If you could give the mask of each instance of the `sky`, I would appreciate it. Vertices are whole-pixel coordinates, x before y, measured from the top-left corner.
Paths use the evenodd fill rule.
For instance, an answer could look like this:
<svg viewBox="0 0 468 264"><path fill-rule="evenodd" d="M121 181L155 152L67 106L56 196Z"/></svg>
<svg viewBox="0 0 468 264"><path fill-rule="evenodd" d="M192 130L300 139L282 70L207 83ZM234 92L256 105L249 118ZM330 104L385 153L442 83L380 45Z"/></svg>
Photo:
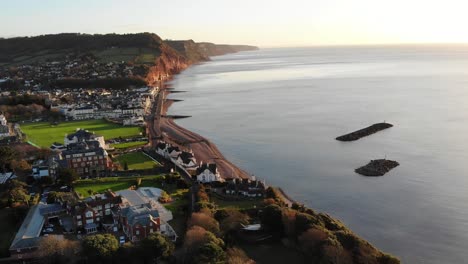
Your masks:
<svg viewBox="0 0 468 264"><path fill-rule="evenodd" d="M0 0L0 37L29 36L68 32L93 33L124 33L153 32L165 39L189 39L230 44L249 44L265 47L328 45L383 44L410 43L468 43L468 0L268 0L114 0Z"/></svg>

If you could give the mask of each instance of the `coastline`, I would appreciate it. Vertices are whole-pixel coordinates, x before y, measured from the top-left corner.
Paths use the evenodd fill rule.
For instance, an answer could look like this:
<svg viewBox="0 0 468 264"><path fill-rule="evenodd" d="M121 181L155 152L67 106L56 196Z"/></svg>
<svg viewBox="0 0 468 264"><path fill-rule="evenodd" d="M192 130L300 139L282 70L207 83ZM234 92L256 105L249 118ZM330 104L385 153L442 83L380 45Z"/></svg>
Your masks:
<svg viewBox="0 0 468 264"><path fill-rule="evenodd" d="M233 178L248 179L253 179L252 175L237 166L225 158L215 144L202 136L183 127L175 123L174 119L165 117L170 107L175 100L166 98L171 93L171 89L163 80L153 104L153 111L149 130L152 134L150 137L150 144L153 148L157 144L157 140L161 140L179 147L181 150L192 151L198 162L212 162L216 163L222 178L227 179ZM295 212L298 214L307 214L311 217L322 223L324 228L336 236L335 232L346 235L347 239L356 244L358 255L367 255L366 251L373 252L369 254L371 258L376 257L377 263L401 263L398 259L384 252L356 234L338 219L325 212L318 213L301 203L294 200L280 187L266 186L271 188L276 191L277 197L283 204L283 208L289 212Z"/></svg>
<svg viewBox="0 0 468 264"><path fill-rule="evenodd" d="M226 159L216 145L207 139L200 135L176 124L173 118L165 117L168 110L174 101L166 97L173 91L170 91L166 84L162 84L155 101L155 107L153 107L152 122L150 131L152 139L159 139L177 146L181 149L188 151L192 151L197 161L205 163L216 163L219 173L223 179L230 179L234 178L245 179L250 179L253 177L247 172ZM156 142L151 139L151 145L155 146Z"/></svg>

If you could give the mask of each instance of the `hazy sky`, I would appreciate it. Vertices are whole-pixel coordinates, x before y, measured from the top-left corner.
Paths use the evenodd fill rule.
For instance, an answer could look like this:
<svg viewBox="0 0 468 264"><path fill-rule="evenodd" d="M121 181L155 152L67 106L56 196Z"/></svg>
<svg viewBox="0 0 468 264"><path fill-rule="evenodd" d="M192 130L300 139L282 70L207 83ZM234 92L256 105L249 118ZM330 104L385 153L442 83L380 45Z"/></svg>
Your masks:
<svg viewBox="0 0 468 264"><path fill-rule="evenodd" d="M143 0L0 0L0 36L5 37L34 35L65 32L102 33L113 33L154 32L163 38L176 39L193 39L197 41L207 41L219 43L242 44L252 44L262 46L291 46L345 44L400 43L468 42L468 0L280 0Z"/></svg>

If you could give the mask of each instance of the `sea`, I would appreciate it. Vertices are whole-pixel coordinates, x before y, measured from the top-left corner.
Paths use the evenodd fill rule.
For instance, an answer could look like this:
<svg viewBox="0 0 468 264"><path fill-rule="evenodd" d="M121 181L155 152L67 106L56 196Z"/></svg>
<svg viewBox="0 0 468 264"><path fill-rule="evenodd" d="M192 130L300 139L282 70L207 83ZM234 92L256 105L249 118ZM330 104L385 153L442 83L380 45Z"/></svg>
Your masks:
<svg viewBox="0 0 468 264"><path fill-rule="evenodd" d="M327 213L341 220L356 233L380 249L398 257L405 263L468 263L468 45L412 45L382 46L347 46L263 49L214 57L211 61L192 66L174 78L171 84L174 89L185 92L171 94L171 98L184 100L172 105L170 114L191 115L191 119L177 119L177 123L212 140L228 159L269 185L280 186L293 198L318 211ZM401 165L381 177L364 177L353 171L371 160L385 158L398 161ZM394 127L353 142L338 142L335 137L379 122L390 122Z"/></svg>

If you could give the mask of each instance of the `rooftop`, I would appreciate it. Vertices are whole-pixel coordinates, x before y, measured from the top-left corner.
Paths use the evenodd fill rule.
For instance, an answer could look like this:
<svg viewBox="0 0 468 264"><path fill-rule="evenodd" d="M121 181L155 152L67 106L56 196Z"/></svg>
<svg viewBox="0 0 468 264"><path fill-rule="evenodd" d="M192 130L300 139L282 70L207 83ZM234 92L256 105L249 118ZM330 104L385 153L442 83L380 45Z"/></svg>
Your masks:
<svg viewBox="0 0 468 264"><path fill-rule="evenodd" d="M11 245L10 250L14 250L24 248L37 246L40 236L45 220L39 209L46 207L46 204L40 203L40 204L32 206L29 211L21 226L16 235Z"/></svg>

